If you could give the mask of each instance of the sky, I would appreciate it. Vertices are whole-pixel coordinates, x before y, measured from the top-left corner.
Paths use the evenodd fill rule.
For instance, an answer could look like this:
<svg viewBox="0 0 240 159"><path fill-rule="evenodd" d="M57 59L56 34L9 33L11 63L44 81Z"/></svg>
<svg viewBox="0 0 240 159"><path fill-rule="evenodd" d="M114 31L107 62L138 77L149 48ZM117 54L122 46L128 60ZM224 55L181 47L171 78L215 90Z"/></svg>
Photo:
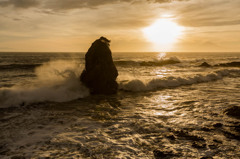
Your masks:
<svg viewBox="0 0 240 159"><path fill-rule="evenodd" d="M112 52L161 52L165 51L178 52L240 52L240 0L0 0L0 51L5 52L69 52L86 52L92 42L102 36L104 36L111 40L111 48ZM143 30L151 26L157 21L162 19L166 19L183 28L181 34L171 44L165 45L156 45L149 39L144 34ZM158 35L160 39L167 38L168 32L162 36Z"/></svg>

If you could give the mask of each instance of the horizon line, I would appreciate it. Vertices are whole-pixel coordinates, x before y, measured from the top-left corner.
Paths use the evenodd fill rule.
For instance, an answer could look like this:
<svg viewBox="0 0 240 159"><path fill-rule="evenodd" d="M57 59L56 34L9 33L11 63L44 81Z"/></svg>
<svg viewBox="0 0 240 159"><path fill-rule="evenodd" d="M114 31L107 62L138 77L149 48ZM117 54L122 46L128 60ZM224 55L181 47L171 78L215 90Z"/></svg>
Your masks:
<svg viewBox="0 0 240 159"><path fill-rule="evenodd" d="M113 52L112 50L112 53L240 53L240 51L228 51L230 52L226 51L168 51L170 52L166 51L167 52L161 51L115 51ZM66 51L0 51L0 53L85 53L88 51L68 51L70 52Z"/></svg>

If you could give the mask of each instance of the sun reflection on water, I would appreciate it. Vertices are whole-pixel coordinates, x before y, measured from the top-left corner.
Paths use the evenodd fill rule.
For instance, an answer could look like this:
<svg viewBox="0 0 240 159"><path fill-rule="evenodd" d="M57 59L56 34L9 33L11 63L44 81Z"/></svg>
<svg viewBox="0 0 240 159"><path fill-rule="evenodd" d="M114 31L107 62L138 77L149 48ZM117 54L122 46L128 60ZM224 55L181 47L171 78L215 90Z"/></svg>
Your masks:
<svg viewBox="0 0 240 159"><path fill-rule="evenodd" d="M157 59L159 60L163 60L166 56L166 52L160 52L159 54L158 52Z"/></svg>
<svg viewBox="0 0 240 159"><path fill-rule="evenodd" d="M170 71L172 70L165 68L160 68L162 69L157 69L154 71L154 75L158 77L159 78L163 78L170 74Z"/></svg>
<svg viewBox="0 0 240 159"><path fill-rule="evenodd" d="M155 111L155 113L154 114L158 116L170 116L175 115L175 112L177 111Z"/></svg>

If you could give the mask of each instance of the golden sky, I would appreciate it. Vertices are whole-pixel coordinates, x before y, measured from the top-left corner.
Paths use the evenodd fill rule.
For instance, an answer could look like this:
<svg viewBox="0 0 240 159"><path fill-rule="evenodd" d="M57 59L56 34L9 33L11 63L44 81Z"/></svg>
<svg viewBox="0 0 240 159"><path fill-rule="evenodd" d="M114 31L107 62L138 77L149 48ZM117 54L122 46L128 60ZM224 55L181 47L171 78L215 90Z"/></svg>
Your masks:
<svg viewBox="0 0 240 159"><path fill-rule="evenodd" d="M131 52L172 51L176 52L189 51L197 52L214 51L229 52L240 51L240 0L0 0L0 51L27 51L46 52L50 51L59 52L86 52L93 41L101 36L105 36L111 40L111 50L114 52ZM181 32L168 47L167 44L157 45L145 35L143 30L147 28L153 28L150 26L163 19L173 23L182 29ZM173 27L169 27L170 32L161 31L154 37L160 40L168 39L170 33L174 31ZM154 36L156 31L152 30ZM164 22L159 24L164 26ZM160 31L163 28L159 26Z"/></svg>

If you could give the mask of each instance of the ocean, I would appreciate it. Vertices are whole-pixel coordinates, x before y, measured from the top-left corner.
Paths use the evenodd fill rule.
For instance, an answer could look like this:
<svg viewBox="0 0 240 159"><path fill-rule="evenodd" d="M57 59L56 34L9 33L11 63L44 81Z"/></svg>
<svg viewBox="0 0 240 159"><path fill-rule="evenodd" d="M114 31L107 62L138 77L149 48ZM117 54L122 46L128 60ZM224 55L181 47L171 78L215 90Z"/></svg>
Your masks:
<svg viewBox="0 0 240 159"><path fill-rule="evenodd" d="M226 112L231 107L240 107L240 65L229 65L233 62L240 62L240 53L199 53L195 52L161 53L113 53L113 59L119 73L117 80L120 89L116 95L90 95L88 89L80 82L79 77L84 67L84 53L7 53L1 52L0 58L0 158L104 158L111 159L148 158L217 158L229 159L240 158L240 123L239 119L240 113L234 116ZM199 67L203 62L207 62L212 67Z"/></svg>

